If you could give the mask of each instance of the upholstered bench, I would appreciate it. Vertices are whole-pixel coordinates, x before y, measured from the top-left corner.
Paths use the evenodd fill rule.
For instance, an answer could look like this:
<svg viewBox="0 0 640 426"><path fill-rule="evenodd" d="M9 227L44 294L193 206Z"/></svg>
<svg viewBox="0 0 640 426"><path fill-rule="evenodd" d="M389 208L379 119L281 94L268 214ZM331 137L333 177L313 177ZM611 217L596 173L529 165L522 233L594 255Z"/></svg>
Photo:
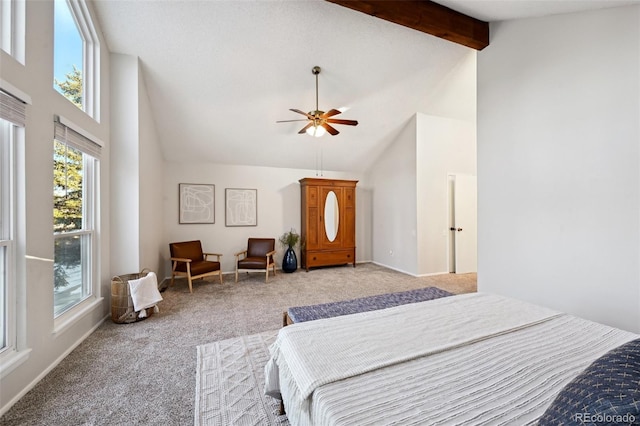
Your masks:
<svg viewBox="0 0 640 426"><path fill-rule="evenodd" d="M400 292L389 293L354 299L336 302L314 305L294 307L289 308L283 315L283 326L313 320L376 310L383 309L406 304L425 301L453 295L454 294L436 287L427 287L424 288Z"/></svg>

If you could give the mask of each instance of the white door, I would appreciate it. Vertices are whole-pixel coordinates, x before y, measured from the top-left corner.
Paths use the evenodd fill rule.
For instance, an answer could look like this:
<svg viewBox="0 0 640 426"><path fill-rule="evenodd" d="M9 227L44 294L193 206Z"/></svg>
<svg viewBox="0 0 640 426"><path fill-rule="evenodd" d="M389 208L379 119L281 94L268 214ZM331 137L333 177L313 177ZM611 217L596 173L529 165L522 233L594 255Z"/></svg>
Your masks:
<svg viewBox="0 0 640 426"><path fill-rule="evenodd" d="M452 225L454 237L455 251L455 273L462 273L477 272L477 176L457 175L455 177L453 202L454 214L454 224Z"/></svg>

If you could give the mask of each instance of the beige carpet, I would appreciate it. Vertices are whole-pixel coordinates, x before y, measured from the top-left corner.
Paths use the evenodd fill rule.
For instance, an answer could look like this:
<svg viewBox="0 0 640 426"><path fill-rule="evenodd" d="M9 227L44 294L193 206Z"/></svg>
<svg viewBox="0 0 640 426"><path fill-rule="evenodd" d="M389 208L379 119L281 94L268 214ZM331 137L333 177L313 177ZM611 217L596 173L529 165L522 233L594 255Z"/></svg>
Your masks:
<svg viewBox="0 0 640 426"><path fill-rule="evenodd" d="M0 421L3 426L24 425L193 425L198 346L242 336L278 329L282 322L282 312L291 306L311 305L384 293L434 286L456 293L476 291L476 274L457 275L453 274L416 278L373 264L359 264L356 268L348 266L285 274L280 272L266 284L262 273L242 274L239 284L234 283L231 275L225 275L223 285L213 281L195 281L192 295L185 280L179 280L164 293L159 313L144 321L131 324L114 324L108 319L3 416Z"/></svg>

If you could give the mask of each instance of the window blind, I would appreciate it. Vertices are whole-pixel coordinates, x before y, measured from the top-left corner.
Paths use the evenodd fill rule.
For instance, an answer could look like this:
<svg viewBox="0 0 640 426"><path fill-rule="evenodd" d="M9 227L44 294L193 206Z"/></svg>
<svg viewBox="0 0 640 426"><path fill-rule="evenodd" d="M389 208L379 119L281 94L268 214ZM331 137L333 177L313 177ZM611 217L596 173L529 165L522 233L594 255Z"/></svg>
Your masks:
<svg viewBox="0 0 640 426"><path fill-rule="evenodd" d="M95 158L99 159L101 154L101 146L88 138L56 120L55 125L55 139L94 157Z"/></svg>
<svg viewBox="0 0 640 426"><path fill-rule="evenodd" d="M0 90L0 118L8 121L20 127L25 127L26 117L26 106L24 102L17 98L5 92Z"/></svg>

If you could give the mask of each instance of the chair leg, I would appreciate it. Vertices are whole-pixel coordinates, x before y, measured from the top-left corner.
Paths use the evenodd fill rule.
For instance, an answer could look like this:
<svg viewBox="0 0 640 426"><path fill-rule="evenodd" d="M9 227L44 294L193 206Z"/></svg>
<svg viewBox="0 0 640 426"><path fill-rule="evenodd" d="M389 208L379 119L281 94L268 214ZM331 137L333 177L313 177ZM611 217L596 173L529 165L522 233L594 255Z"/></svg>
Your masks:
<svg viewBox="0 0 640 426"><path fill-rule="evenodd" d="M174 282L175 274L172 272L171 280L169 286L172 286Z"/></svg>
<svg viewBox="0 0 640 426"><path fill-rule="evenodd" d="M235 281L237 284L238 280L238 267L236 263L235 277Z"/></svg>
<svg viewBox="0 0 640 426"><path fill-rule="evenodd" d="M218 272L220 280L220 284L223 284L223 279L221 270L219 271Z"/></svg>
<svg viewBox="0 0 640 426"><path fill-rule="evenodd" d="M265 283L268 282L269 272L269 268L267 264L266 273Z"/></svg>
<svg viewBox="0 0 640 426"><path fill-rule="evenodd" d="M270 265L273 269L273 275L275 278L276 274L275 262L271 264L272 265L267 264L266 273L266 282L268 281L269 273L269 267Z"/></svg>
<svg viewBox="0 0 640 426"><path fill-rule="evenodd" d="M192 281L190 273L187 277L188 278L188 282L190 293L194 292L192 290Z"/></svg>

